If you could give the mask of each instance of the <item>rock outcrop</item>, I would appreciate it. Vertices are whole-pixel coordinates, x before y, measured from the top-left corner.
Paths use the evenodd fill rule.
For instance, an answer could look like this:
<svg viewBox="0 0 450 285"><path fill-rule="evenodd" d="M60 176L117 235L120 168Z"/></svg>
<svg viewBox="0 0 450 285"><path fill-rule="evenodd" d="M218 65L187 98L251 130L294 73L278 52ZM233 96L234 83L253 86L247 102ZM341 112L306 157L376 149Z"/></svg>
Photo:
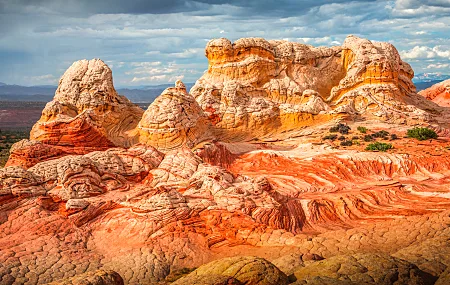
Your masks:
<svg viewBox="0 0 450 285"><path fill-rule="evenodd" d="M444 107L450 107L450 79L443 81L432 86L426 89L419 92L419 94L425 97L426 99L431 100L437 104Z"/></svg>
<svg viewBox="0 0 450 285"><path fill-rule="evenodd" d="M139 141L165 151L185 146L192 147L204 140L208 139L209 123L201 108L192 96L187 93L185 85L181 81L177 81L174 88L167 88L148 108L145 112L138 126L140 133Z"/></svg>
<svg viewBox="0 0 450 285"><path fill-rule="evenodd" d="M337 256L311 264L296 271L294 274L297 280L306 280L315 277L327 277L335 279L354 282L357 284L375 284L398 285L403 284L407 285L418 284L433 284L436 280L434 277L419 270L416 266L405 261L382 254L357 254L349 256Z"/></svg>
<svg viewBox="0 0 450 285"><path fill-rule="evenodd" d="M187 276L180 279L173 284L198 284L196 283L190 283L198 276L212 276L216 278L215 276L224 276L238 280L241 284L254 285L287 285L289 282L287 276L271 263L261 258L253 257L235 257L231 258L227 258L214 261L200 267ZM208 283L212 285L216 283Z"/></svg>
<svg viewBox="0 0 450 285"><path fill-rule="evenodd" d="M341 47L318 48L295 43L249 38L231 42L225 39L211 40L206 47L209 69L188 93L182 81L164 91L144 112L116 93L112 84L111 70L100 60L76 62L63 76L53 101L47 105L40 120L33 128L30 139L14 144L7 167L0 169L0 284L45 284L51 282L66 284L107 284L121 280L113 271L117 272L126 284L289 284L427 284L432 281L446 282L450 265L448 244L450 217L449 173L450 163L448 110L416 94L411 81L413 73L391 44L376 43L350 36ZM420 141L405 137L409 123L430 127L439 132L439 139ZM387 152L371 152L367 140L393 144ZM345 132L334 136L330 133L337 120L348 125ZM366 126L364 135L357 129Z"/></svg>
<svg viewBox="0 0 450 285"><path fill-rule="evenodd" d="M350 35L341 47L317 47L284 41L269 41L259 38L245 38L232 43L224 38L212 40L207 44L206 53L209 63L208 71L197 81L191 92L210 119L217 131L216 136L226 140L239 140L265 137L284 131L320 123L342 114L377 118L391 121L426 120L430 118L426 110L432 108L415 93L415 87L411 80L414 74L410 66L402 61L395 47L388 43L373 42Z"/></svg>
<svg viewBox="0 0 450 285"><path fill-rule="evenodd" d="M135 129L143 113L141 109L133 104L126 97L118 95L113 85L112 71L104 62L98 59L77 61L65 72L61 79L53 100L47 104L40 119L34 126L30 134L30 139L39 141L48 145L68 147L92 147L96 148L118 146L127 147L137 142Z"/></svg>
<svg viewBox="0 0 450 285"><path fill-rule="evenodd" d="M123 280L117 272L111 271L98 270L94 272L88 272L83 274L77 275L68 279L47 283L47 285L122 285L124 284Z"/></svg>

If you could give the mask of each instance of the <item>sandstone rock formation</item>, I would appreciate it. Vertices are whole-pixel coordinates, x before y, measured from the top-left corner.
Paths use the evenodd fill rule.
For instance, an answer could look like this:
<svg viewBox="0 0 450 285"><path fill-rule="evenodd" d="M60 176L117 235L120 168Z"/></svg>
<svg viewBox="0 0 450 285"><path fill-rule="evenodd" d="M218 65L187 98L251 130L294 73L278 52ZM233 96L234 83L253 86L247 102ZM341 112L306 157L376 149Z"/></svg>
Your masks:
<svg viewBox="0 0 450 285"><path fill-rule="evenodd" d="M415 284L434 284L435 280L432 276L421 271L415 266L405 261L381 254L357 254L349 256L337 256L321 261L312 264L303 268L298 269L294 274L297 280L303 280L318 276L328 277L336 279L352 281L358 284L400 284L410 285Z"/></svg>
<svg viewBox="0 0 450 285"><path fill-rule="evenodd" d="M98 270L94 272L88 272L83 274L77 275L71 278L64 280L48 283L48 285L122 285L124 284L123 280L117 272L111 271Z"/></svg>
<svg viewBox="0 0 450 285"><path fill-rule="evenodd" d="M214 261L202 266L187 276L180 279L173 284L197 284L195 283L187 283L192 281L193 276L225 276L233 278L239 281L243 284L252 285L287 285L289 282L287 276L271 263L261 258L253 257L235 257L231 258L227 258Z"/></svg>
<svg viewBox="0 0 450 285"><path fill-rule="evenodd" d="M181 81L177 81L175 87L166 89L148 108L145 112L138 126L140 133L140 142L153 146L161 150L169 150L180 147L184 145L192 147L209 137L207 137L209 123L201 108L190 94L187 93L185 85Z"/></svg>
<svg viewBox="0 0 450 285"><path fill-rule="evenodd" d="M317 47L284 41L269 41L259 38L248 38L237 40L234 44L225 38L212 40L207 44L206 53L209 63L208 71L197 81L191 92L216 128L216 136L226 140L237 140L259 138L313 124L318 124L342 114L379 118L385 120L401 122L423 120L429 120L431 116L427 112L432 106L415 93L415 87L411 80L414 74L410 66L401 60L397 50L391 44L374 42L349 35L341 47Z"/></svg>
<svg viewBox="0 0 450 285"><path fill-rule="evenodd" d="M0 169L0 284L43 284L51 282L98 282L96 270L116 271L126 284L252 284L289 284L329 284L428 284L429 280L447 281L449 268L450 176L448 110L416 94L411 79L413 73L391 44L376 43L350 36L341 47L321 48L283 41L266 41L262 39L242 39L232 43L224 39L210 41L207 46L208 70L188 94L181 81L164 91L144 113L114 91L110 69L100 60L76 62L64 75L53 101L47 105L39 122L34 127L30 138L14 145L7 167ZM368 126L367 136L382 130L397 135L389 152L370 152L357 126ZM432 127L439 133L440 139L420 142L404 137L409 123ZM349 125L348 134L341 134L346 145L324 138L337 120ZM197 269L175 281L175 272L189 272Z"/></svg>
<svg viewBox="0 0 450 285"><path fill-rule="evenodd" d="M419 92L419 94L425 97L426 99L431 100L437 104L444 107L449 107L450 105L450 79L443 81L432 86L426 89Z"/></svg>

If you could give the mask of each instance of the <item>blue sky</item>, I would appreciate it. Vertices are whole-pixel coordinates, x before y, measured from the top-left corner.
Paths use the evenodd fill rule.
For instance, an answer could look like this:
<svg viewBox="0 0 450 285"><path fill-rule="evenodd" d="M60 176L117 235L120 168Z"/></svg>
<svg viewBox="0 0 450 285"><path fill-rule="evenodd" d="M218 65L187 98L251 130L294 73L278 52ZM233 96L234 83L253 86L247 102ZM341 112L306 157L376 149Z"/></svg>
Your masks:
<svg viewBox="0 0 450 285"><path fill-rule="evenodd" d="M207 61L204 55L204 48L209 39L223 37L233 40L243 37L263 37L267 39L285 39L318 46L340 45L349 33L377 41L388 41L395 45L404 59L412 65L416 73L433 72L450 73L450 0L343 1L339 0L280 0L276 1L262 0L166 0L162 1L144 0L106 0L0 0L0 81L11 84L34 85L56 84L59 78L72 62L81 59L101 58L112 68L116 87L161 84L181 79L186 82L195 82L207 68Z"/></svg>

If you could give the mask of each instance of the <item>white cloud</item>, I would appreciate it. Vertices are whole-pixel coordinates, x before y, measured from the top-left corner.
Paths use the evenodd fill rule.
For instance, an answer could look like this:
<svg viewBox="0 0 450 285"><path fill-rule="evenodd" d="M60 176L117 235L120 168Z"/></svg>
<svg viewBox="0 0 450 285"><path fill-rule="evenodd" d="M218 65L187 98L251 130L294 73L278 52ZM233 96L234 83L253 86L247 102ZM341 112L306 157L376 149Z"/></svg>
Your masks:
<svg viewBox="0 0 450 285"><path fill-rule="evenodd" d="M446 69L450 67L450 64L446 63L445 64L443 63L439 63L435 64L430 64L425 68L428 69Z"/></svg>
<svg viewBox="0 0 450 285"><path fill-rule="evenodd" d="M140 77L134 77L131 82L139 82L146 81L150 82L155 81L162 81L167 79L168 77L168 75L154 75L156 76Z"/></svg>
<svg viewBox="0 0 450 285"><path fill-rule="evenodd" d="M191 49L186 49L182 52L176 53L171 53L168 55L169 57L178 58L190 58L195 57L199 55L203 55L204 53L204 48L189 48Z"/></svg>
<svg viewBox="0 0 450 285"><path fill-rule="evenodd" d="M30 84L34 85L38 85L55 84L58 82L58 78L52 74L44 74L46 75L32 76L26 76L25 78Z"/></svg>
<svg viewBox="0 0 450 285"><path fill-rule="evenodd" d="M426 46L416 46L410 50L400 52L402 58L405 59L425 59L442 58L446 58L450 59L450 51L449 49L445 49L441 46L430 47Z"/></svg>

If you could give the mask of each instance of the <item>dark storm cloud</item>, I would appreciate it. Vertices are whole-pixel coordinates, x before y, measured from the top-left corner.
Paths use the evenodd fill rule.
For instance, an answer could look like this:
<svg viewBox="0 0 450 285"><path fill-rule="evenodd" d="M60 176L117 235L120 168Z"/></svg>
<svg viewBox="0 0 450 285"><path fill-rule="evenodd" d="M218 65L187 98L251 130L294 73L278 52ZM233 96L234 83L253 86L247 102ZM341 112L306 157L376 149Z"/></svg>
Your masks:
<svg viewBox="0 0 450 285"><path fill-rule="evenodd" d="M346 1L342 0L280 0L276 1L262 0L149 0L111 0L107 1L79 0L0 0L0 81L21 84L56 84L59 77L73 61L85 58L102 58L113 69L115 82L119 86L168 83L180 77L187 82L192 82L199 78L208 65L204 52L205 44L212 38L226 37L233 41L243 37L263 37L269 39L282 39L314 45L340 45L349 33L375 40L392 42L412 65L417 73L428 71L441 71L446 66L450 66L450 41L448 35L450 0L381 0L377 1L365 0Z"/></svg>
<svg viewBox="0 0 450 285"><path fill-rule="evenodd" d="M0 13L17 12L33 12L33 9L38 12L77 14L97 14L101 13L108 14L154 14L173 13L190 11L200 9L202 4L193 1L177 0L166 0L162 1L156 0L131 0L127 1L117 0L100 1L78 0L68 0L64 1L60 0L0 0Z"/></svg>
<svg viewBox="0 0 450 285"><path fill-rule="evenodd" d="M120 0L96 1L88 0L69 0L65 1L57 0L0 0L0 13L25 10L31 12L35 9L49 13L54 12L72 14L126 14L158 14L202 11L206 10L212 5L216 5L233 6L242 8L241 12L250 15L277 15L282 17L286 17L303 13L311 9L325 4L340 3L365 2L377 2L372 0L359 0L355 1L337 0L305 0L301 1L297 0L281 0L277 1L269 0L163 0L130 0L126 1ZM226 15L226 6L222 12Z"/></svg>

